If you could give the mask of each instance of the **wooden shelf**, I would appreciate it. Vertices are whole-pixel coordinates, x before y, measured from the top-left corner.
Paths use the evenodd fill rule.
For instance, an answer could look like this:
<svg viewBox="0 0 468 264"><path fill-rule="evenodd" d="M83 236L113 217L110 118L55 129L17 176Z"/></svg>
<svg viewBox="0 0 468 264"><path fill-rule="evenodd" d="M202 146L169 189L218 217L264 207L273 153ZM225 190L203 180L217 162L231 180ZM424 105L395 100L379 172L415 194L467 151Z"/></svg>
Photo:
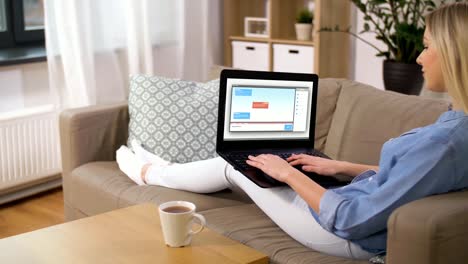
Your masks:
<svg viewBox="0 0 468 264"><path fill-rule="evenodd" d="M296 40L295 30L294 25L296 16L301 9L306 8L308 4L308 0L224 0L224 65L228 66L232 66L232 41L241 41L263 43L269 44L270 56L269 69L273 70L273 44L283 44L308 46L314 48L314 55L310 57L314 65L313 70L321 77L350 78L350 38L348 34L340 33L321 32L314 34L314 40L308 41L300 41ZM315 7L314 12L314 29L339 26L341 28L345 28L349 27L351 23L350 12L350 1L336 0L314 0ZM267 17L269 22L268 26L270 35L269 38L244 37L244 21L245 17Z"/></svg>
<svg viewBox="0 0 468 264"><path fill-rule="evenodd" d="M270 39L270 43L275 44L284 44L297 45L310 46L314 46L314 42L312 41L302 41L294 39Z"/></svg>
<svg viewBox="0 0 468 264"><path fill-rule="evenodd" d="M294 39L280 39L260 38L251 37L237 36L231 36L228 38L232 41L237 41L258 42L264 43L279 44L284 44L297 45L310 46L314 46L314 42L312 41L301 41Z"/></svg>
<svg viewBox="0 0 468 264"><path fill-rule="evenodd" d="M231 36L228 38L232 41L242 41L255 42L259 42L268 43L270 40L267 38L257 38L253 37L235 36Z"/></svg>

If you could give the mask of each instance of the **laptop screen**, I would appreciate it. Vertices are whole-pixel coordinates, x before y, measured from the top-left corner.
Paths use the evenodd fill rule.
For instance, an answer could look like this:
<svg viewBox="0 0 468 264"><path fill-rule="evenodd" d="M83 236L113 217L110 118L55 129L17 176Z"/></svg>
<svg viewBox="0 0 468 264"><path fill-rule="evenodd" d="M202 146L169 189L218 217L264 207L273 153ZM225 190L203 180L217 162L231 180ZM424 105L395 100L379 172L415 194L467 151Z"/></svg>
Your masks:
<svg viewBox="0 0 468 264"><path fill-rule="evenodd" d="M228 78L226 84L226 97L224 125L224 140L230 141L290 139L308 139L309 135L312 93L314 88L313 82L301 81L272 80L250 79L242 79Z"/></svg>

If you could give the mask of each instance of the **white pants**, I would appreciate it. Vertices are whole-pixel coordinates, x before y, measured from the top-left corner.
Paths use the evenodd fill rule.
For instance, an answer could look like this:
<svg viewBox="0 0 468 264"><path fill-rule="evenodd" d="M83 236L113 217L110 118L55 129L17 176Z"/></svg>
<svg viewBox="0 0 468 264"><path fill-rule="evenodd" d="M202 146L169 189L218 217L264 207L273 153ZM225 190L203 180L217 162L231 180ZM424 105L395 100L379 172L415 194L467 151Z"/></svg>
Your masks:
<svg viewBox="0 0 468 264"><path fill-rule="evenodd" d="M345 239L338 237L322 228L311 214L305 201L289 187L261 188L237 171L220 157L212 159L183 164L175 164L166 167L152 166L148 169L146 176L148 184L158 185L170 188L200 193L209 193L219 191L228 188L238 187L246 193L264 213L268 215L279 227L293 238L305 246L330 255L358 259L369 259L373 254L363 250L357 245Z"/></svg>

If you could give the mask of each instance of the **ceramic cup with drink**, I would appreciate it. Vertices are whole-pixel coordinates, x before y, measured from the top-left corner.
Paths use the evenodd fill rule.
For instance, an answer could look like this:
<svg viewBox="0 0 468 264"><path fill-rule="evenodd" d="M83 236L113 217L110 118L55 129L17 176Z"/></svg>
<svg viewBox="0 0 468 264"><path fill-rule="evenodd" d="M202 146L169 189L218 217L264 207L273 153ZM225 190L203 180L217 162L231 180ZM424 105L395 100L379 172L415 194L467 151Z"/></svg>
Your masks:
<svg viewBox="0 0 468 264"><path fill-rule="evenodd" d="M196 207L193 203L182 201L172 201L161 204L159 207L159 212L163 234L166 245L173 247L181 247L189 245L191 242L193 235L201 232L206 224L206 220L202 215L195 213ZM198 230L193 231L192 228L194 221L194 219L198 219L200 223Z"/></svg>

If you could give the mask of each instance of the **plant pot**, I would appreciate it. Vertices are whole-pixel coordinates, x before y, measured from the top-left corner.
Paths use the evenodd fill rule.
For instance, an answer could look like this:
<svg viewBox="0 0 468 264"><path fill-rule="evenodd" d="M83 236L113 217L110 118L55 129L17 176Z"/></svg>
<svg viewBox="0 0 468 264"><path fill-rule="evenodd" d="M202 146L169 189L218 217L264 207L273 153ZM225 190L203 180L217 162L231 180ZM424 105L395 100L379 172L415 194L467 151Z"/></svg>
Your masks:
<svg viewBox="0 0 468 264"><path fill-rule="evenodd" d="M385 60L383 64L383 76L385 89L388 90L410 95L419 95L423 85L424 79L422 73L422 69L420 65L416 64L411 64Z"/></svg>
<svg viewBox="0 0 468 264"><path fill-rule="evenodd" d="M312 30L312 24L304 23L296 23L295 25L297 40L306 41L311 40Z"/></svg>

